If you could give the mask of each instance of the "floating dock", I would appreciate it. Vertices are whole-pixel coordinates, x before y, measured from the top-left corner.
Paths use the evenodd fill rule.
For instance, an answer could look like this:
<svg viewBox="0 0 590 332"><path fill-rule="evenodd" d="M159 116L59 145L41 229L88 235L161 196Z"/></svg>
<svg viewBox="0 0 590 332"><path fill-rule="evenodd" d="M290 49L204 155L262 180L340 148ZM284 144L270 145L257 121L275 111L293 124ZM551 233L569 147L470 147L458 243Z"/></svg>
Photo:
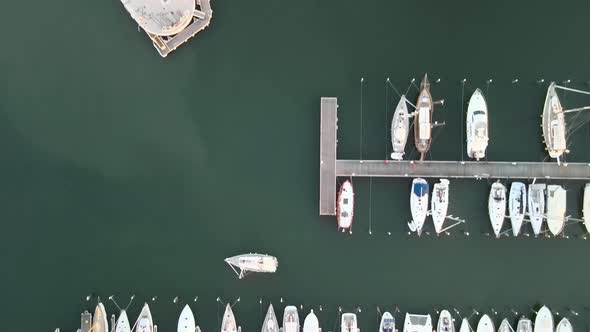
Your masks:
<svg viewBox="0 0 590 332"><path fill-rule="evenodd" d="M525 162L461 161L404 161L382 160L338 160L336 152L337 144L337 98L331 97L321 97L320 145L320 192L319 205L320 215L336 215L336 177L401 177L467 178L480 179L484 178L515 179L533 179L590 180L590 163L563 163L559 165L554 162Z"/></svg>
<svg viewBox="0 0 590 332"><path fill-rule="evenodd" d="M88 332L91 330L92 326L92 314L87 311L84 311L81 315L81 326L80 331L83 332Z"/></svg>

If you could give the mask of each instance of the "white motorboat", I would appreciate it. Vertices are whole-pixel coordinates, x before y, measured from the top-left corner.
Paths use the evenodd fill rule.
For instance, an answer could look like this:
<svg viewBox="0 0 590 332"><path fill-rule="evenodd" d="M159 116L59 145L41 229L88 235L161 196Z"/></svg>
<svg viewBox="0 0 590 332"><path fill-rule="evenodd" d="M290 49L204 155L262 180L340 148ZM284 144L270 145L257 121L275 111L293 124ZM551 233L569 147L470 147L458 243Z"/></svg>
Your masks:
<svg viewBox="0 0 590 332"><path fill-rule="evenodd" d="M495 328L493 322L490 317L486 314L484 314L480 319L477 326L476 332L495 332Z"/></svg>
<svg viewBox="0 0 590 332"><path fill-rule="evenodd" d="M412 188L410 196L410 205L412 217L412 221L409 225L411 230L417 232L419 236L421 235L428 210L428 206L429 186L425 179L419 178L415 178L412 183Z"/></svg>
<svg viewBox="0 0 590 332"><path fill-rule="evenodd" d="M545 196L546 184L536 183L529 185L528 198L528 212L531 222L532 229L536 237L541 234L543 222L545 214Z"/></svg>
<svg viewBox="0 0 590 332"><path fill-rule="evenodd" d="M154 330L154 326L152 317L151 312L147 303L145 303L140 313L138 320L137 320L135 332L153 332Z"/></svg>
<svg viewBox="0 0 590 332"><path fill-rule="evenodd" d="M189 305L187 303L183 309L179 317L177 331L180 332L195 332L196 330L196 324L194 315Z"/></svg>
<svg viewBox="0 0 590 332"><path fill-rule="evenodd" d="M557 185L547 185L547 211L546 218L549 231L555 236L560 234L563 229L565 224L566 204L566 192L561 186Z"/></svg>
<svg viewBox="0 0 590 332"><path fill-rule="evenodd" d="M542 124L543 136L546 148L551 158L560 158L567 149L566 142L566 132L565 115L555 88L557 86L552 82L548 88L543 110L542 119Z"/></svg>
<svg viewBox="0 0 590 332"><path fill-rule="evenodd" d="M384 312L381 318L379 330L379 332L395 332L395 320L392 314L388 312Z"/></svg>
<svg viewBox="0 0 590 332"><path fill-rule="evenodd" d="M521 182L512 182L509 195L509 212L513 234L515 236L519 235L526 212L527 199L526 190L526 185Z"/></svg>
<svg viewBox="0 0 590 332"><path fill-rule="evenodd" d="M392 120L391 127L391 140L393 151L391 158L395 160L402 160L409 132L409 119L410 115L408 111L405 95L402 95L398 103Z"/></svg>
<svg viewBox="0 0 590 332"><path fill-rule="evenodd" d="M222 321L221 328L221 332L236 332L239 330L238 329L234 315L230 305L228 304L227 303L225 310Z"/></svg>
<svg viewBox="0 0 590 332"><path fill-rule="evenodd" d="M554 321L552 313L545 305L537 313L535 319L534 328L534 332L554 332Z"/></svg>
<svg viewBox="0 0 590 332"><path fill-rule="evenodd" d="M445 219L446 219L447 215L449 200L449 180L445 179L440 179L440 183L435 183L433 187L431 203L431 213L436 233L438 234L442 232Z"/></svg>
<svg viewBox="0 0 590 332"><path fill-rule="evenodd" d="M284 310L282 332L299 332L300 330L300 325L298 313L297 308L294 306L287 306Z"/></svg>
<svg viewBox="0 0 590 332"><path fill-rule="evenodd" d="M506 211L506 189L504 185L499 182L496 182L492 184L489 196L488 205L488 210L489 216L494 233L497 238L500 237L500 233L504 222Z"/></svg>
<svg viewBox="0 0 590 332"><path fill-rule="evenodd" d="M352 313L343 313L341 319L341 332L358 332L359 330L357 326L357 318L356 314Z"/></svg>
<svg viewBox="0 0 590 332"><path fill-rule="evenodd" d="M586 228L587 232L589 232L590 234L590 183L589 183L587 184L586 184L584 189L583 204L583 214L584 224Z"/></svg>
<svg viewBox="0 0 590 332"><path fill-rule="evenodd" d="M498 332L512 332L513 330L511 326L510 325L509 321L505 318L504 318L501 323L498 329Z"/></svg>
<svg viewBox="0 0 590 332"><path fill-rule="evenodd" d="M279 332L279 327L277 319L272 304L270 304L265 317L264 320L262 327L261 332Z"/></svg>
<svg viewBox="0 0 590 332"><path fill-rule="evenodd" d="M448 310L442 310L440 313L438 322L437 327L437 332L455 332L455 329L452 316Z"/></svg>
<svg viewBox="0 0 590 332"><path fill-rule="evenodd" d="M125 310L121 310L121 311L115 325L115 332L131 332L131 328L129 320Z"/></svg>
<svg viewBox="0 0 590 332"><path fill-rule="evenodd" d="M109 332L107 314L104 306L102 302L99 302L96 307L95 310L94 315L92 320L93 332Z"/></svg>
<svg viewBox="0 0 590 332"><path fill-rule="evenodd" d="M532 320L531 322L531 320L524 316L523 316L519 319L516 330L515 332L533 332Z"/></svg>
<svg viewBox="0 0 590 332"><path fill-rule="evenodd" d="M432 321L430 315L426 315L414 314L406 313L403 332L432 332L433 330L432 325Z"/></svg>
<svg viewBox="0 0 590 332"><path fill-rule="evenodd" d="M556 332L573 332L573 328L569 320L568 319L564 317L557 325L556 330Z"/></svg>
<svg viewBox="0 0 590 332"><path fill-rule="evenodd" d="M468 104L466 124L467 128L466 132L467 134L467 153L469 157L478 160L484 158L488 143L488 110L486 101L481 90L477 89L472 95Z"/></svg>
<svg viewBox="0 0 590 332"><path fill-rule="evenodd" d="M321 332L321 329L319 325L319 321L317 317L314 313L312 309L308 315L306 317L304 321L303 328L303 332Z"/></svg>
<svg viewBox="0 0 590 332"><path fill-rule="evenodd" d="M461 324L459 332L472 332L472 330L468 321L467 318L463 318Z"/></svg>
<svg viewBox="0 0 590 332"><path fill-rule="evenodd" d="M350 230L353 222L354 212L354 191L352 183L347 179L341 186L338 193L337 206L337 215L338 229L343 231Z"/></svg>
<svg viewBox="0 0 590 332"><path fill-rule="evenodd" d="M425 154L429 151L432 140L432 114L434 110L434 103L429 89L430 85L426 73L420 85L420 91L416 105L416 110L414 118L414 136L416 148L421 155L420 160L424 160Z"/></svg>
<svg viewBox="0 0 590 332"><path fill-rule="evenodd" d="M225 261L232 269L236 273L240 279L246 275L251 272L264 273L273 273L277 271L278 265L278 261L276 257L268 255L262 254L251 253L249 254L244 254L231 257L225 259Z"/></svg>

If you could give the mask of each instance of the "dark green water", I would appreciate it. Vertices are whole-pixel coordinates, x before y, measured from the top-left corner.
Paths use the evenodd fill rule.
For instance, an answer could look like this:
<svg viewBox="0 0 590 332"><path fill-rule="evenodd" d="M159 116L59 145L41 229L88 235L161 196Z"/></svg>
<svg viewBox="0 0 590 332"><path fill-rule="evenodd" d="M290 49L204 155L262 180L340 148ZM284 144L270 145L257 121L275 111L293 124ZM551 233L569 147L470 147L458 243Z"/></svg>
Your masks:
<svg viewBox="0 0 590 332"><path fill-rule="evenodd" d="M587 288L589 242L574 237L583 232L579 224L565 228L571 240L512 239L492 240L481 234L489 231L486 206L489 182L451 181L451 213L468 219L469 239L457 231L450 237L417 239L406 236L409 180L355 179L357 206L354 236L338 234L334 218L318 217L319 97L339 96L340 111L339 158L360 158L360 77L364 77L362 159L382 159L386 153L386 77L404 90L410 78L427 73L442 80L431 88L435 98L446 98L446 106L435 115L448 123L436 136L431 159L462 159L461 79L466 77L465 98L492 77L487 94L490 112L489 160L544 160L538 117L547 85L536 85L535 80L572 80L571 86L582 87L590 78L587 13L590 8L588 1L336 1L332 0L274 1L215 1L212 26L163 60L117 1L95 2L60 0L48 2L6 2L0 26L6 35L0 55L0 146L4 157L0 167L2 273L0 279L2 323L7 331L73 331L79 324L79 312L96 304L83 300L90 292L105 298L115 293L120 302L137 293L130 317L136 317L141 303L157 295L152 311L161 331L174 331L181 306L171 302L178 295L183 303L200 296L193 308L204 331L217 330L220 306L214 300L220 295L226 302L242 297L234 312L246 331L257 331L269 300L282 312L280 298L308 309L323 307L319 317L324 330L334 330L337 306L352 310L361 305L360 326L366 331L377 330L376 307L426 313L445 306L489 312L493 306L501 316L509 315L508 305L520 312L542 302L563 314L569 306L581 314L572 318L576 330L587 329L590 313L585 307L590 294ZM222 261L224 257L248 251L268 252L280 258L279 273L238 280ZM590 161L590 130L586 126L573 136L569 161ZM568 189L568 213L579 217L582 183L562 182ZM566 94L566 106L580 105L589 99ZM389 118L395 100L389 90Z"/></svg>

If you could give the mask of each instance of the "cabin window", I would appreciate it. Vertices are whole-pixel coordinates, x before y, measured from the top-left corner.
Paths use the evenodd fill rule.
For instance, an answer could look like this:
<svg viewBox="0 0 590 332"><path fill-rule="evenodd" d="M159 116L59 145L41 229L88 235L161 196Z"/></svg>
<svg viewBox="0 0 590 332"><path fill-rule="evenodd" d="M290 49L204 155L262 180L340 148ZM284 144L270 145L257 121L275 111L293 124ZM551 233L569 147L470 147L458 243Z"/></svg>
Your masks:
<svg viewBox="0 0 590 332"><path fill-rule="evenodd" d="M343 199L343 204L348 204L348 199L346 198Z"/></svg>
<svg viewBox="0 0 590 332"><path fill-rule="evenodd" d="M348 213L345 211L344 210L341 214L342 217L348 217Z"/></svg>

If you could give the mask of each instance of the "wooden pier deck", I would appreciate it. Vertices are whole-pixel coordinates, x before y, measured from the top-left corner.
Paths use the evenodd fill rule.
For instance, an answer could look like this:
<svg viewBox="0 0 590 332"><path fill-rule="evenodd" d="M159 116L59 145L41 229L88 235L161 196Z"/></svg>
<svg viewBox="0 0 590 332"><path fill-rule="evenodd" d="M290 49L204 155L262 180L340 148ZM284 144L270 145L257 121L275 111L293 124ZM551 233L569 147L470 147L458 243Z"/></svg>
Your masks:
<svg viewBox="0 0 590 332"><path fill-rule="evenodd" d="M360 160L337 160L336 152L337 140L337 98L321 98L320 151L320 215L336 215L336 177L400 177L467 178L480 179L484 178L527 179L590 180L590 163L570 163L558 165L554 162L517 162L495 161L427 161Z"/></svg>

